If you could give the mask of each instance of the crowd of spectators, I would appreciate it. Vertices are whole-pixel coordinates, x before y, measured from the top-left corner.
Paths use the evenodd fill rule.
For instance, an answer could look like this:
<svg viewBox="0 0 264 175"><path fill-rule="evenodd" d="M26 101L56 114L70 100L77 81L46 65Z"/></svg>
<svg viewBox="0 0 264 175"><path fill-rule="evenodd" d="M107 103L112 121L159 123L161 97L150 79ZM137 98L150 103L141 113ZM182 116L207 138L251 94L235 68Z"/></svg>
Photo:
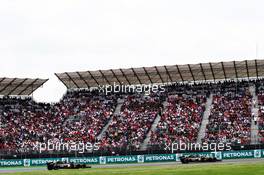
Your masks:
<svg viewBox="0 0 264 175"><path fill-rule="evenodd" d="M260 106L264 106L264 81L260 81L256 82L256 94L258 97L258 105Z"/></svg>
<svg viewBox="0 0 264 175"><path fill-rule="evenodd" d="M258 118L257 123L258 121L258 135L260 143L264 143L264 82L262 81L258 81L256 84L256 94L258 97L258 108L259 106Z"/></svg>
<svg viewBox="0 0 264 175"><path fill-rule="evenodd" d="M112 151L113 150L122 148L123 149L129 148L131 150L138 150L140 147L151 127L155 119L160 113L163 107L161 98L158 94L154 94L147 96L140 94L136 94L134 95L128 95L125 99L123 104L121 108L120 114L115 115L106 132L104 136L100 142L101 144L101 148Z"/></svg>
<svg viewBox="0 0 264 175"><path fill-rule="evenodd" d="M258 139L260 143L264 143L264 111L263 107L262 107L259 112L259 121L258 125L259 123L258 128L259 126L258 137L260 139Z"/></svg>
<svg viewBox="0 0 264 175"><path fill-rule="evenodd" d="M166 144L167 145L177 142L192 143L196 142L197 137L205 108L206 97L201 95L189 95L183 94L185 95L170 95L167 100L167 106L163 113L155 131L151 133L150 145L162 145Z"/></svg>
<svg viewBox="0 0 264 175"><path fill-rule="evenodd" d="M0 110L1 126L0 130L1 134L0 143L0 149L17 149L22 147L33 146L34 141L42 141L46 138L48 138L49 133L57 127L52 123L60 123L63 119L58 116L57 118L53 118L51 115L52 110L49 104L39 104L35 103L32 99L28 98L24 99L15 98L11 98L7 97L0 100Z"/></svg>
<svg viewBox="0 0 264 175"><path fill-rule="evenodd" d="M249 91L249 87L248 82L239 82L237 83L233 82L229 82L215 88L214 91L212 106L209 117L209 122L206 128L205 138L202 140L205 142L211 143L213 142L230 143L234 145L237 144L250 144L251 132L251 122L252 120L251 113L252 97Z"/></svg>
<svg viewBox="0 0 264 175"><path fill-rule="evenodd" d="M117 98L115 95L104 96L95 92L79 91L69 91L59 103L53 104L36 103L30 98L25 99L17 98L4 98L0 100L0 114L1 122L0 135L1 133L0 142L0 149L28 149L33 148L35 143L59 142L61 141L65 143L71 141L96 142L96 137L107 123L111 117L116 106Z"/></svg>
<svg viewBox="0 0 264 175"><path fill-rule="evenodd" d="M213 93L213 101L211 106L208 125L206 126L205 137L201 140L204 142L230 142L233 144L249 144L251 134L250 129L252 118L251 107L254 103L251 95L249 91L249 83L256 83L259 109L259 134L260 138L264 138L264 86L257 82L241 81L239 82L229 81L214 83L185 84L176 83L165 87L166 91L162 93L160 92L147 94L141 93L104 94L97 91L77 90L79 91L68 91L61 100L60 102L52 104L44 103L38 103L29 98L5 97L0 99L0 149L29 149L33 147L35 143L47 142L49 140L56 142L62 140L66 142L77 141L91 142L93 143L98 142L101 148L107 150L112 150L121 148L126 149L138 150L144 141L158 115L160 119L155 130L151 131L149 145L169 144L173 142L196 142L205 109L206 99ZM118 97L124 100L120 112L114 113L117 106ZM98 136L107 124L109 124L99 141Z"/></svg>

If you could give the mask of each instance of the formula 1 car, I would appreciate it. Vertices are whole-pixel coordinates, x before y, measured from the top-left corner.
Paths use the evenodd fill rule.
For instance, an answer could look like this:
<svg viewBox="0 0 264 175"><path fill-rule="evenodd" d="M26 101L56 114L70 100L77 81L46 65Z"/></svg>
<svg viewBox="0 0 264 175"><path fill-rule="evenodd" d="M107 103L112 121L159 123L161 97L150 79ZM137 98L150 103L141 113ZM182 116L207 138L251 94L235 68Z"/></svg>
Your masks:
<svg viewBox="0 0 264 175"><path fill-rule="evenodd" d="M211 157L196 155L190 155L188 156L184 156L180 157L180 162L181 160L182 164L194 163L207 162L217 162L222 160L215 158L217 157Z"/></svg>
<svg viewBox="0 0 264 175"><path fill-rule="evenodd" d="M91 168L91 166L87 166L86 164L76 164L71 162L71 163L64 162L60 161L56 162L48 162L47 165L47 169L50 170L66 169L74 169L87 168Z"/></svg>

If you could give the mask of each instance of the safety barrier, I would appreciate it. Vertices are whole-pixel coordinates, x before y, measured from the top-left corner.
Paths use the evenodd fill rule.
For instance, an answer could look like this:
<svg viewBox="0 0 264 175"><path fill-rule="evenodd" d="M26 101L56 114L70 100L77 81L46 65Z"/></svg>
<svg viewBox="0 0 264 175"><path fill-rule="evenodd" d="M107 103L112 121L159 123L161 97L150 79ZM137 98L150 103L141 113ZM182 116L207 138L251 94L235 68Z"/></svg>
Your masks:
<svg viewBox="0 0 264 175"><path fill-rule="evenodd" d="M51 162L62 161L78 163L87 164L117 164L140 163L163 162L173 162L180 161L179 157L183 155L197 154L201 155L218 157L216 158L221 159L235 159L258 158L264 158L264 150L243 150L239 151L235 151L213 152L207 152L193 153L171 154L164 154L142 155L138 155L116 156L112 156L90 157L78 157L50 158L27 159L12 159L0 160L0 167L21 166L26 166L24 167L33 166L41 166L46 165L47 162Z"/></svg>

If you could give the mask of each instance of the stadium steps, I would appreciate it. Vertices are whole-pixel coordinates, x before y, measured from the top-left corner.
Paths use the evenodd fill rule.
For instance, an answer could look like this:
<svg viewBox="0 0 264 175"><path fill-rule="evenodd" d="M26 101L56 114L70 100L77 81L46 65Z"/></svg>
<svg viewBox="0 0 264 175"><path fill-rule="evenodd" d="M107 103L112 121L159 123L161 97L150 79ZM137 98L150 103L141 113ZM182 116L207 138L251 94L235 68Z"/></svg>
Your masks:
<svg viewBox="0 0 264 175"><path fill-rule="evenodd" d="M120 114L122 105L123 105L124 101L124 99L120 99L120 97L117 102L117 104L116 108L114 112L114 115L116 115ZM97 137L98 140L100 140L103 136L105 132L109 126L112 121L112 117L109 121L98 136Z"/></svg>
<svg viewBox="0 0 264 175"><path fill-rule="evenodd" d="M213 94L209 94L211 95L207 98L206 106L204 107L206 107L205 111L203 115L203 119L201 125L198 135L197 142L200 143L201 143L203 138L205 137L205 133L206 127L209 121L209 117L212 103L213 99Z"/></svg>
<svg viewBox="0 0 264 175"><path fill-rule="evenodd" d="M80 121L81 117L77 115L72 115L74 116L71 116L63 122L63 126L66 127L67 123L69 123L75 121Z"/></svg>
<svg viewBox="0 0 264 175"><path fill-rule="evenodd" d="M258 99L256 93L256 89L254 85L253 85L249 87L249 90L252 96L252 101L255 101L255 107L253 103L252 104L251 114L252 113L254 113L255 116L258 117ZM254 119L252 115L251 126L251 144L257 144L258 142L258 122L256 126L254 120Z"/></svg>
<svg viewBox="0 0 264 175"><path fill-rule="evenodd" d="M151 132L154 132L155 131L158 124L161 118L161 117L159 114L154 121L151 127L151 128L142 144L141 143L140 150L146 150L151 137ZM168 104L167 100L163 102L164 109L166 109L166 108Z"/></svg>

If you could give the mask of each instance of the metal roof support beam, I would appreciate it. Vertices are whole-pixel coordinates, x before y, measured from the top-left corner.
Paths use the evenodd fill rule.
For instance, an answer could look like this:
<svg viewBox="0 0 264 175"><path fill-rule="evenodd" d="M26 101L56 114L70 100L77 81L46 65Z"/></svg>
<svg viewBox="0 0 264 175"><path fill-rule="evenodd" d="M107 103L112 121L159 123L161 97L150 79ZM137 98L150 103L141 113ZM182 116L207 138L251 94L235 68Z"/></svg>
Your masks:
<svg viewBox="0 0 264 175"><path fill-rule="evenodd" d="M215 76L213 68L211 63L209 63L211 71L214 81L215 81Z"/></svg>
<svg viewBox="0 0 264 175"><path fill-rule="evenodd" d="M65 73L68 77L75 85L77 88L81 88L79 86L72 78L66 71Z"/></svg>
<svg viewBox="0 0 264 175"><path fill-rule="evenodd" d="M87 71L91 77L96 83L99 87L99 84L97 80L95 78L90 71Z"/></svg>
<svg viewBox="0 0 264 175"><path fill-rule="evenodd" d="M0 81L0 83L6 79L7 78L2 78Z"/></svg>
<svg viewBox="0 0 264 175"><path fill-rule="evenodd" d="M234 67L235 69L236 79L238 79L238 76L237 69L235 61L233 61Z"/></svg>
<svg viewBox="0 0 264 175"><path fill-rule="evenodd" d="M258 68L257 60L255 60L256 73L258 79L259 75Z"/></svg>
<svg viewBox="0 0 264 175"><path fill-rule="evenodd" d="M31 90L30 94L27 95L30 95L31 94L41 86L43 86L43 84L47 82L49 79L45 79L40 85L39 83L39 86L34 89L33 88L32 86L32 92Z"/></svg>
<svg viewBox="0 0 264 175"><path fill-rule="evenodd" d="M148 77L149 81L150 79L151 84L153 84L153 82L148 73L145 67L143 67L144 71Z"/></svg>
<svg viewBox="0 0 264 175"><path fill-rule="evenodd" d="M195 78L193 74L192 70L190 66L190 64L188 64L188 67L191 74L194 82L195 82Z"/></svg>
<svg viewBox="0 0 264 175"><path fill-rule="evenodd" d="M114 72L113 69L110 69L110 71L111 71L113 75L119 83L121 85L122 84Z"/></svg>
<svg viewBox="0 0 264 175"><path fill-rule="evenodd" d="M84 78L79 72L76 72L80 78L80 79L84 81L87 87L88 88L89 88L89 84L88 83Z"/></svg>
<svg viewBox="0 0 264 175"><path fill-rule="evenodd" d="M164 66L164 67L169 78L172 83L172 79L170 74L166 66Z"/></svg>
<svg viewBox="0 0 264 175"><path fill-rule="evenodd" d="M27 86L21 91L20 92L18 95L20 95L24 92L31 86L40 79L37 79L39 78L36 79L31 83ZM28 95L29 95L29 94L28 93Z"/></svg>
<svg viewBox="0 0 264 175"><path fill-rule="evenodd" d="M127 77L124 73L122 69L119 69L122 74L125 78L129 85L131 85L131 84Z"/></svg>
<svg viewBox="0 0 264 175"><path fill-rule="evenodd" d="M7 95L10 95L19 87L26 81L28 80L26 77L25 79L11 90Z"/></svg>
<svg viewBox="0 0 264 175"><path fill-rule="evenodd" d="M222 68L224 75L225 81L227 79L225 70L223 62L221 62Z"/></svg>
<svg viewBox="0 0 264 175"><path fill-rule="evenodd" d="M248 61L246 59L245 61L247 73L248 80L249 78L249 74L248 65Z"/></svg>
<svg viewBox="0 0 264 175"><path fill-rule="evenodd" d="M135 71L134 68L131 68L131 69L136 77L140 84L142 84L142 83Z"/></svg>
<svg viewBox="0 0 264 175"><path fill-rule="evenodd" d="M163 78L162 78L160 73L158 69L157 70L157 66L155 66L155 69L159 76L163 84L164 84Z"/></svg>
<svg viewBox="0 0 264 175"><path fill-rule="evenodd" d="M111 84L106 77L100 69L99 71L102 76L106 81L109 85Z"/></svg>
<svg viewBox="0 0 264 175"><path fill-rule="evenodd" d="M181 73L178 65L176 65L176 67L180 76L180 77L182 81L183 83L184 81L183 77Z"/></svg>
<svg viewBox="0 0 264 175"><path fill-rule="evenodd" d="M69 88L69 86L58 76L59 75L55 73L55 74L60 81L65 85L68 90Z"/></svg>
<svg viewBox="0 0 264 175"><path fill-rule="evenodd" d="M207 80L205 74L202 64L200 62L200 67L203 75L204 77L205 82Z"/></svg>
<svg viewBox="0 0 264 175"><path fill-rule="evenodd" d="M17 78L12 78L14 79L10 81L5 87L0 90L0 94L1 93L5 90L6 90L6 88L14 82Z"/></svg>
<svg viewBox="0 0 264 175"><path fill-rule="evenodd" d="M43 86L43 84L47 82L49 79L45 79L47 80L43 80L45 81L40 84L40 85L33 89L33 85L35 84L31 83L32 87L32 89L30 93L27 95L30 95L31 94L41 86Z"/></svg>

